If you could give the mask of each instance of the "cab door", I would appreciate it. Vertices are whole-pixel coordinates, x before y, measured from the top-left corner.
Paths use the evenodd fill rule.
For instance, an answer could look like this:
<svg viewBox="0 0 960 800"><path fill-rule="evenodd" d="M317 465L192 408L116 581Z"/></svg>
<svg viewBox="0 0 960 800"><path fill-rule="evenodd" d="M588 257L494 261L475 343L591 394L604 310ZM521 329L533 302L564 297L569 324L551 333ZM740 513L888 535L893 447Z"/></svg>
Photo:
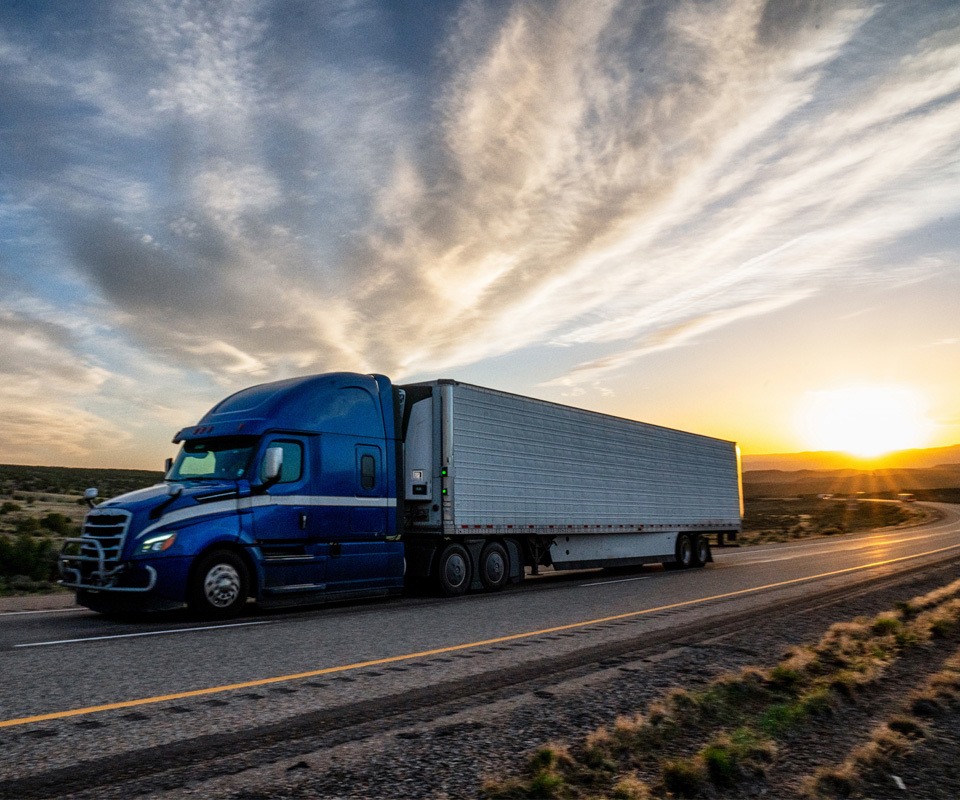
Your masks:
<svg viewBox="0 0 960 800"><path fill-rule="evenodd" d="M397 544L386 541L387 525L387 493L386 466L381 447L367 444L356 444L354 453L352 497L343 499L349 506L346 524L331 532L327 572L328 588L332 591L362 591L398 585L402 578L402 557L396 558Z"/></svg>
<svg viewBox="0 0 960 800"><path fill-rule="evenodd" d="M260 551L263 567L264 590L271 594L285 591L320 590L324 588L326 575L327 546L316 537L317 518L316 509L310 504L311 466L307 441L296 437L276 436L265 440L262 453L271 447L280 447L283 451L283 462L280 478L263 493L252 497L253 532L256 545Z"/></svg>

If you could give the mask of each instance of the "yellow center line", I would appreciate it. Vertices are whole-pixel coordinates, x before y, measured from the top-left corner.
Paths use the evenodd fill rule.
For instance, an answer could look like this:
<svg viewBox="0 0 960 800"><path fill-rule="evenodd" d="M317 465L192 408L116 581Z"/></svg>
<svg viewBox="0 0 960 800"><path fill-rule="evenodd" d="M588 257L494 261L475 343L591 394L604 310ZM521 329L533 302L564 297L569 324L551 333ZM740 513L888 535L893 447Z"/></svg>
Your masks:
<svg viewBox="0 0 960 800"><path fill-rule="evenodd" d="M879 567L959 549L960 543L925 552L768 584L614 615L541 629L416 652L296 673L230 684L48 713L0 721L0 728L4 728L136 707L259 687L309 678L358 670L371 667L413 660L575 629L721 600Z"/></svg>

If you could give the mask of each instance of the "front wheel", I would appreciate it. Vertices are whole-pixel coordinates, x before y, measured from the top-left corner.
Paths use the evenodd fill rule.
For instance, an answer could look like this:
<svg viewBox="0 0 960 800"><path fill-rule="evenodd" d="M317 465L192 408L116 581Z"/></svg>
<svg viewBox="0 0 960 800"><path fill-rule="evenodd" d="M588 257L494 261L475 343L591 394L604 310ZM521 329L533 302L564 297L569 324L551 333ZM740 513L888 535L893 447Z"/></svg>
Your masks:
<svg viewBox="0 0 960 800"><path fill-rule="evenodd" d="M224 550L216 550L204 556L197 565L192 578L189 592L188 605L195 614L208 618L226 618L238 615L245 605L248 596L249 584L248 571L242 559L235 553Z"/></svg>
<svg viewBox="0 0 960 800"><path fill-rule="evenodd" d="M437 567L437 584L442 594L452 597L464 594L469 588L471 581L471 564L469 555L466 549L458 544L449 544L442 552Z"/></svg>

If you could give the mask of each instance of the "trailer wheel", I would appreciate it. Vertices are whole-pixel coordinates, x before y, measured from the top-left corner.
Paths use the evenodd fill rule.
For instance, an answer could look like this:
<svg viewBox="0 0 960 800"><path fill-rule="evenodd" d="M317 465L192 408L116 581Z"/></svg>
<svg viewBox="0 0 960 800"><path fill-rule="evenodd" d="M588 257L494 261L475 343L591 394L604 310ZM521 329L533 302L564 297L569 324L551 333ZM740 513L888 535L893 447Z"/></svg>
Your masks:
<svg viewBox="0 0 960 800"><path fill-rule="evenodd" d="M246 602L248 594L249 580L247 569L241 558L234 553L226 550L215 550L203 557L196 566L189 589L188 605L193 612L206 618L227 618L239 614Z"/></svg>
<svg viewBox="0 0 960 800"><path fill-rule="evenodd" d="M693 550L693 561L692 566L700 568L705 566L710 559L710 548L709 539L703 535L697 535L694 537Z"/></svg>
<svg viewBox="0 0 960 800"><path fill-rule="evenodd" d="M509 559L506 549L497 542L490 542L484 548L480 557L480 580L487 591L497 591L503 588L509 579Z"/></svg>
<svg viewBox="0 0 960 800"><path fill-rule="evenodd" d="M446 596L458 596L464 594L470 586L471 580L471 564L469 555L466 549L458 544L449 544L443 551L439 559L437 567L437 582L441 592Z"/></svg>
<svg viewBox="0 0 960 800"><path fill-rule="evenodd" d="M677 564L679 569L685 569L691 567L694 563L695 554L694 545L690 535L685 533L680 533L677 538L676 551Z"/></svg>

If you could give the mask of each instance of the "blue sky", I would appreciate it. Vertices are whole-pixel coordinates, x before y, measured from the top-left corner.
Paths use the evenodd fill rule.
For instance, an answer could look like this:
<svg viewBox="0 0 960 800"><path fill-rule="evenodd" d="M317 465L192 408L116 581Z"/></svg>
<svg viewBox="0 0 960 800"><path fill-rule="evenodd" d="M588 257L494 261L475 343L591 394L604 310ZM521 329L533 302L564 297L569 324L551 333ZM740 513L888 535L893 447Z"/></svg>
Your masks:
<svg viewBox="0 0 960 800"><path fill-rule="evenodd" d="M930 445L960 442L960 3L805 1L631 2L10 2L0 14L0 463L154 467L172 452L169 437L228 392L261 381L327 370L379 371L400 380L451 377L741 441L747 453L800 450L809 444L796 424L806 398L851 385L907 387L921 398Z"/></svg>

